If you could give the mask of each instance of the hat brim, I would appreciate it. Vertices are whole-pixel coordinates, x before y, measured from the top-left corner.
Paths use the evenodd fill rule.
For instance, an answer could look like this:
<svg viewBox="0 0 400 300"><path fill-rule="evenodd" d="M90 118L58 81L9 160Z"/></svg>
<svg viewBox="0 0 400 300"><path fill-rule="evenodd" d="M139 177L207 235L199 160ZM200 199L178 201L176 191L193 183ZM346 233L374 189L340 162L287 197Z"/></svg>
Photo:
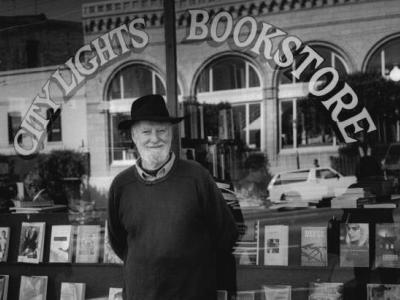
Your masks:
<svg viewBox="0 0 400 300"><path fill-rule="evenodd" d="M122 121L118 124L118 128L119 130L123 130L130 129L130 128L135 122L142 121L151 121L163 123L165 122L167 123L176 124L183 120L185 118L183 117L166 117L148 116L150 117L143 116L143 117L132 119Z"/></svg>

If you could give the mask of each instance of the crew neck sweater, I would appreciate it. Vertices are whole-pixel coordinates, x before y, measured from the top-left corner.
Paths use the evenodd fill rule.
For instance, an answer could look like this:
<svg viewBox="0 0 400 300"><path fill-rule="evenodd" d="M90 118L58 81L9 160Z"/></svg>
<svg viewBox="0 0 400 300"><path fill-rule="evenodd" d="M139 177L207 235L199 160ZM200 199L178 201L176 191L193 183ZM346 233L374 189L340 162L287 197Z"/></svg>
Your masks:
<svg viewBox="0 0 400 300"><path fill-rule="evenodd" d="M131 167L119 174L111 184L108 212L108 228L110 243L115 252L124 262L123 272L124 276L124 300L216 300L216 253L230 252L237 238L237 230L235 222L219 190L207 170L194 161L176 159L171 169L164 177L151 181L144 180L138 173L136 167Z"/></svg>

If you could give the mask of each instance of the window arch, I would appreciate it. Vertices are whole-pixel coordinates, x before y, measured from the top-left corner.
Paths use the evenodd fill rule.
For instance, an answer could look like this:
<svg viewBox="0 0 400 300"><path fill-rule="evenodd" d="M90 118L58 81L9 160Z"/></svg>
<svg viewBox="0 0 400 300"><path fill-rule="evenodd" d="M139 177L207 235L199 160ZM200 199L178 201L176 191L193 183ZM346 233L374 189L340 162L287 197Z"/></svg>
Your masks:
<svg viewBox="0 0 400 300"><path fill-rule="evenodd" d="M198 78L196 85L196 92L198 93L247 88L256 87L260 87L260 80L256 70L252 64L240 57L236 56L228 56L218 59L211 63L203 70Z"/></svg>
<svg viewBox="0 0 400 300"><path fill-rule="evenodd" d="M292 149L310 146L336 146L336 139L334 133L329 123L329 119L319 112L317 107L308 101L308 82L316 70L308 68L304 71L300 79L296 79L291 73L301 61L302 57L296 57L291 69L280 70L278 76L279 120L279 133L280 149ZM324 59L319 68L334 67L338 72L340 78L349 72L349 68L343 56L329 47L321 45L310 46Z"/></svg>
<svg viewBox="0 0 400 300"><path fill-rule="evenodd" d="M155 93L165 95L165 85L159 74L153 69L146 65L137 63L138 64L131 64L122 68L115 73L110 80L106 90L106 98L109 102L109 115L110 157L112 163L124 163L134 161L134 150L129 131L122 131L118 130L118 124L123 120L130 118L130 108L133 101L142 96Z"/></svg>
<svg viewBox="0 0 400 300"><path fill-rule="evenodd" d="M219 120L213 124L216 128L210 128L212 122L205 121L204 124L200 124L200 132L204 132L208 137L212 131L211 135L221 139L240 139L250 148L259 150L263 150L263 134L264 128L262 102L263 96L261 85L261 80L257 67L244 57L240 55L231 55L229 54L215 59L206 65L201 71L195 82L194 90L196 95L197 101L204 104L203 111L206 119L208 114L207 110L212 109L213 104L218 111Z"/></svg>
<svg viewBox="0 0 400 300"><path fill-rule="evenodd" d="M394 81L400 81L400 38L399 36L386 42L374 51L367 61L365 68L366 72L373 73L377 73L381 74L385 78L390 79Z"/></svg>

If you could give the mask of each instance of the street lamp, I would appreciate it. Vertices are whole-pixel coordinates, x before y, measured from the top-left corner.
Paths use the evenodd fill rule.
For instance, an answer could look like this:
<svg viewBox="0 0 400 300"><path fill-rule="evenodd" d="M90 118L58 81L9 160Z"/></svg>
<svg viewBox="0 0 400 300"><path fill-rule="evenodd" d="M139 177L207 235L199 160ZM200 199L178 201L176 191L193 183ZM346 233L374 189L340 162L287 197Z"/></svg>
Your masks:
<svg viewBox="0 0 400 300"><path fill-rule="evenodd" d="M389 75L389 79L390 79L395 82L400 81L400 69L396 64L390 72Z"/></svg>

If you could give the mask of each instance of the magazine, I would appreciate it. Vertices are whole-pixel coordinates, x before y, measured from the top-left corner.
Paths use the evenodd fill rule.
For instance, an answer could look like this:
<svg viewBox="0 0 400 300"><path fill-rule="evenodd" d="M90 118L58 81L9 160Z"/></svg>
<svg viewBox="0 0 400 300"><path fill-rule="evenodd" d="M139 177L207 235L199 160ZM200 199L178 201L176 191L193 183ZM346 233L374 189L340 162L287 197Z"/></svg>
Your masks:
<svg viewBox="0 0 400 300"><path fill-rule="evenodd" d="M60 300L85 300L85 293L86 285L85 283L67 282L62 282L61 285Z"/></svg>
<svg viewBox="0 0 400 300"><path fill-rule="evenodd" d="M8 292L9 279L9 275L0 275L0 300L7 300Z"/></svg>
<svg viewBox="0 0 400 300"><path fill-rule="evenodd" d="M100 237L100 225L79 225L77 229L77 235L76 258L76 263L97 263L99 259Z"/></svg>
<svg viewBox="0 0 400 300"><path fill-rule="evenodd" d="M19 300L46 300L47 290L47 285L48 277L46 276L21 276L21 282L20 287Z"/></svg>
<svg viewBox="0 0 400 300"><path fill-rule="evenodd" d="M72 261L72 251L73 229L72 225L54 225L52 227L50 245L50 251L49 262L54 263L66 263Z"/></svg>
<svg viewBox="0 0 400 300"><path fill-rule="evenodd" d="M327 266L327 227L302 227L301 232L301 266Z"/></svg>
<svg viewBox="0 0 400 300"><path fill-rule="evenodd" d="M265 228L265 236L264 245L265 243L264 251L265 255L264 256L264 265L279 265L288 266L288 232L289 227L286 225L266 225Z"/></svg>
<svg viewBox="0 0 400 300"><path fill-rule="evenodd" d="M123 292L123 290L122 288L118 288L113 287L109 288L109 293L108 300L123 300L122 296Z"/></svg>
<svg viewBox="0 0 400 300"><path fill-rule="evenodd" d="M323 300L327 299L332 300L342 300L343 298L344 284L342 283L326 282L311 282L310 285L309 298L307 299L312 300Z"/></svg>
<svg viewBox="0 0 400 300"><path fill-rule="evenodd" d="M369 283L371 284L367 284L367 300L399 300L400 298L400 284L375 284Z"/></svg>
<svg viewBox="0 0 400 300"><path fill-rule="evenodd" d="M33 263L37 263L42 262L43 258L44 237L45 231L45 222L35 222L31 223L27 222L23 222L21 226L20 242L19 247L18 258L18 262Z"/></svg>
<svg viewBox="0 0 400 300"><path fill-rule="evenodd" d="M6 262L8 257L9 242L10 236L10 228L8 227L0 227L0 262Z"/></svg>
<svg viewBox="0 0 400 300"><path fill-rule="evenodd" d="M368 223L340 223L340 267L369 267L369 227Z"/></svg>
<svg viewBox="0 0 400 300"><path fill-rule="evenodd" d="M265 297L266 300L291 300L291 286L289 285L263 285L263 289Z"/></svg>
<svg viewBox="0 0 400 300"><path fill-rule="evenodd" d="M246 223L246 229L245 233L242 238L238 241L234 247L234 251L233 253L236 259L238 264L243 265L259 265L259 230L260 226L259 221L251 221Z"/></svg>
<svg viewBox="0 0 400 300"><path fill-rule="evenodd" d="M400 223L382 223L380 224L376 224L375 247L375 267L396 268L400 268Z"/></svg>

